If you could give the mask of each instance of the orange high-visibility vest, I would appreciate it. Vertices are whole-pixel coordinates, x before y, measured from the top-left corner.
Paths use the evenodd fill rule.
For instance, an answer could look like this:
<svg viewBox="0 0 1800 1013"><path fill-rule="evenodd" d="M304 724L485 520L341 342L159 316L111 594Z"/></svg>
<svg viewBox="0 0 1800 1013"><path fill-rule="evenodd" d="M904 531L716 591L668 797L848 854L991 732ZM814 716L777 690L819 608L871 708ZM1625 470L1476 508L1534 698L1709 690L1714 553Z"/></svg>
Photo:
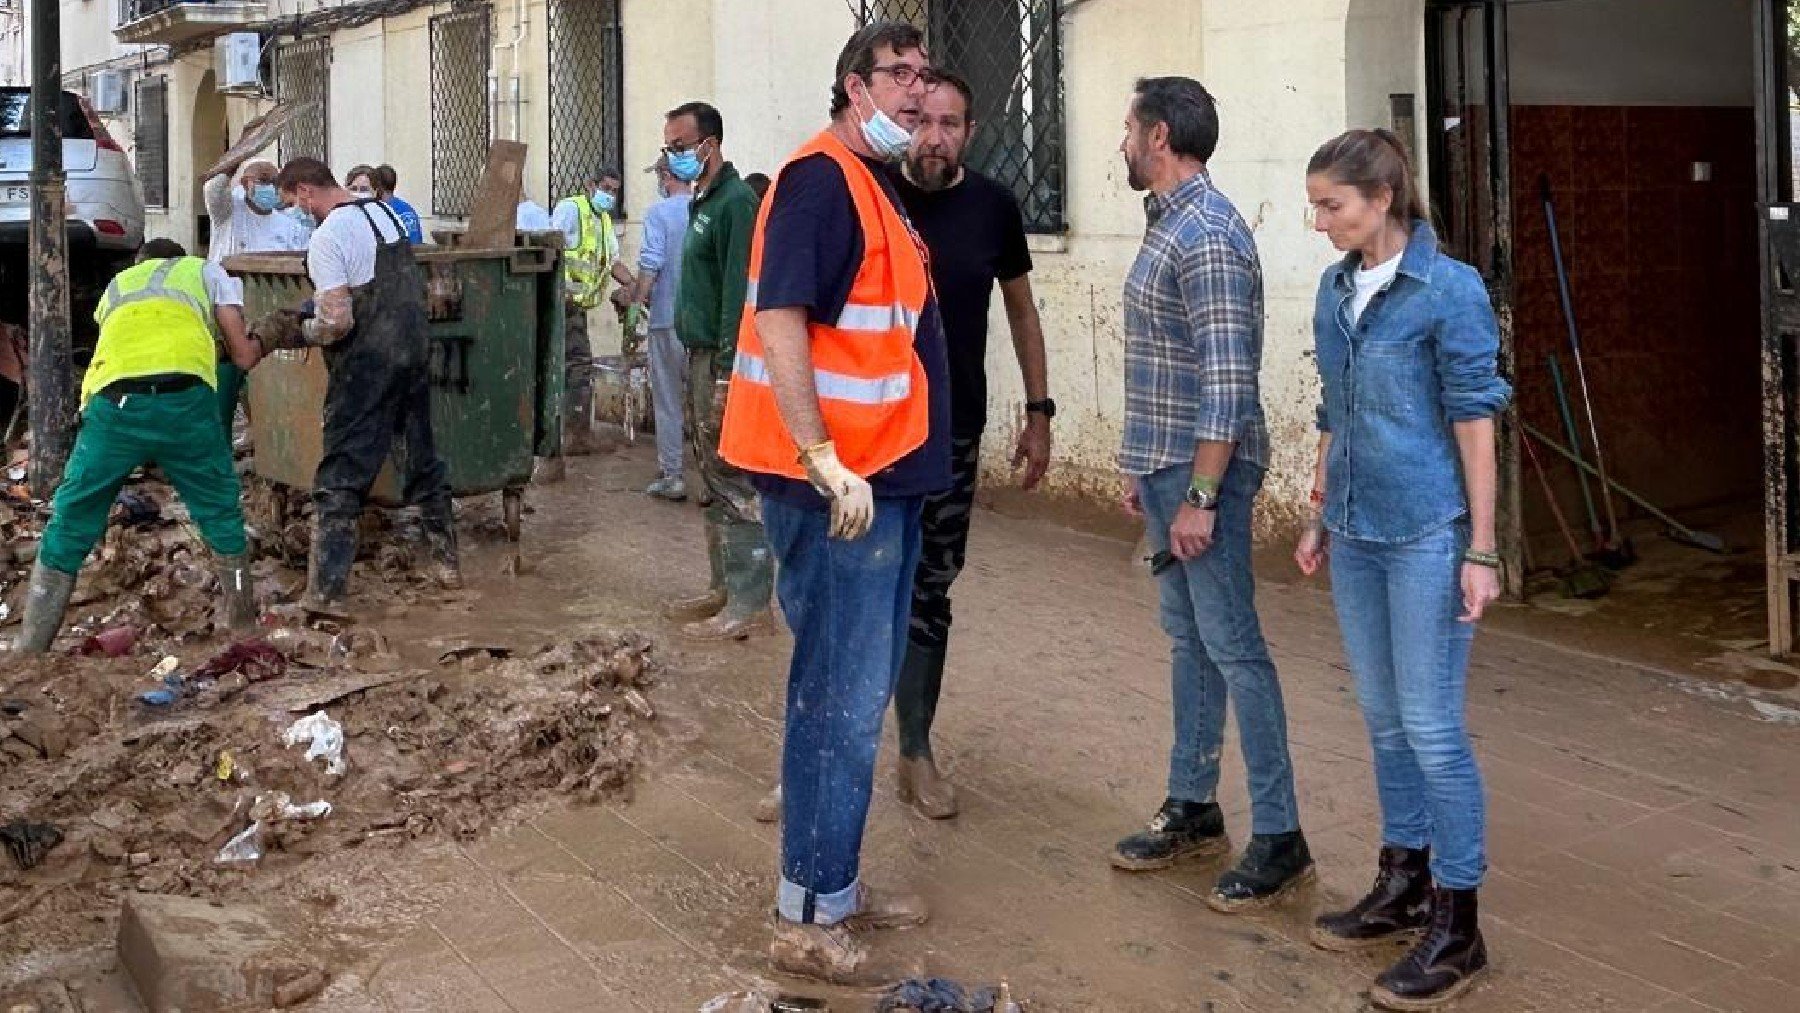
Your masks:
<svg viewBox="0 0 1800 1013"><path fill-rule="evenodd" d="M832 158L843 171L862 228L863 252L846 305L834 322L809 322L811 358L822 420L843 465L866 478L896 462L926 442L931 421L925 369L914 349L915 334L932 286L924 248L866 164L827 130L796 151L783 166L818 153ZM768 216L782 182L780 173L762 204L752 242L746 308L742 316L719 449L720 457L745 470L805 479L797 445L780 416L755 320L757 292Z"/></svg>

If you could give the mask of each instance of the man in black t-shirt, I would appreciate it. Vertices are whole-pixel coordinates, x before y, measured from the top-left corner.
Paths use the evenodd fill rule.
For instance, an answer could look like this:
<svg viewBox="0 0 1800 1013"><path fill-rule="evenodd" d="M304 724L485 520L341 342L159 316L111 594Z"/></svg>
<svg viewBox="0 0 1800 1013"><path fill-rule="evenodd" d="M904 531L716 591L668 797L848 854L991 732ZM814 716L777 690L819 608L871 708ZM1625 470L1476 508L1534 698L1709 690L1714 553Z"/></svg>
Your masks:
<svg viewBox="0 0 1800 1013"><path fill-rule="evenodd" d="M991 295L998 281L1025 390L1024 421L1012 457L1013 468L1024 467L1021 486L1032 490L1047 470L1055 404L1048 396L1044 341L1029 276L1032 265L1019 206L1011 192L962 163L974 125L972 91L963 78L938 70L936 85L927 93L908 156L892 174L908 216L927 245L946 338L952 410L952 488L926 498L922 518L922 547L913 587L908 643L894 698L901 758L898 769L898 795L924 816L942 819L957 814L955 790L936 770L928 738L941 688L951 617L949 589L963 567L977 480L980 442L987 420L986 346Z"/></svg>

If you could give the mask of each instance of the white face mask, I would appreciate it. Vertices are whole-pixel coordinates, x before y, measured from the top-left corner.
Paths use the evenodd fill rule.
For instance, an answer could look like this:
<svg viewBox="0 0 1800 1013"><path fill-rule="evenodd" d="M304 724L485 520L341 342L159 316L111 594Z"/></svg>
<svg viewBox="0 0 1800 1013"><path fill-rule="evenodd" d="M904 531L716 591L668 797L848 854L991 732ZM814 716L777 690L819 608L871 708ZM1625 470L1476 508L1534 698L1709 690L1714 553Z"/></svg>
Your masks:
<svg viewBox="0 0 1800 1013"><path fill-rule="evenodd" d="M372 189L362 188L351 188L348 192L355 198L360 199L372 199L375 195Z"/></svg>
<svg viewBox="0 0 1800 1013"><path fill-rule="evenodd" d="M911 133L901 126L887 114L876 107L873 116L861 120L860 124L863 137L877 156L890 161L902 159L910 147ZM869 102L873 107L872 97Z"/></svg>

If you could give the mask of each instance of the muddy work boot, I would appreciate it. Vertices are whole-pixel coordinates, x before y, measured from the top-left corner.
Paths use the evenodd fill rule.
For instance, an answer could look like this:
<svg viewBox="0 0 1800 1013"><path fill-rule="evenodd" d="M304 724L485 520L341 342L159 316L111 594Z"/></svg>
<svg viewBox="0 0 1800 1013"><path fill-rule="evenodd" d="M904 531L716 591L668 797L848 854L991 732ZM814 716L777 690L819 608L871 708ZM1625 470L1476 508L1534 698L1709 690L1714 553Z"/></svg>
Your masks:
<svg viewBox="0 0 1800 1013"><path fill-rule="evenodd" d="M1315 921L1310 932L1310 940L1315 946L1328 951L1347 952L1379 946L1424 928L1429 919L1431 891L1428 850L1384 846L1380 852L1378 870L1373 887L1367 895L1348 910L1322 914Z"/></svg>
<svg viewBox="0 0 1800 1013"><path fill-rule="evenodd" d="M771 824L780 822L783 810L782 791L781 785L777 783L768 793L758 800L752 811L753 818L756 822Z"/></svg>
<svg viewBox="0 0 1800 1013"><path fill-rule="evenodd" d="M220 586L218 625L234 635L243 635L255 631L258 615L258 609L255 598L254 584L248 555L216 557L216 572Z"/></svg>
<svg viewBox="0 0 1800 1013"><path fill-rule="evenodd" d="M867 947L847 923L824 925L793 922L776 916L769 951L771 966L779 973L850 988L871 989L888 986L913 976L913 969L872 959Z"/></svg>
<svg viewBox="0 0 1800 1013"><path fill-rule="evenodd" d="M680 476L663 475L652 482L644 489L646 495L671 502L683 502L686 498L686 484Z"/></svg>
<svg viewBox="0 0 1800 1013"><path fill-rule="evenodd" d="M23 654L42 654L47 652L59 632L66 609L77 581L77 575L53 569L39 561L33 565L19 634L13 645L13 652Z"/></svg>
<svg viewBox="0 0 1800 1013"><path fill-rule="evenodd" d="M335 618L348 619L353 617L346 603L348 578L357 553L357 518L324 518L315 514L308 565L308 584L300 606L306 611Z"/></svg>
<svg viewBox="0 0 1800 1013"><path fill-rule="evenodd" d="M1288 833L1268 835L1254 835L1236 866L1224 873L1206 899L1206 903L1215 910L1227 914L1268 907L1279 903L1301 887L1315 880L1316 873L1304 835L1297 830Z"/></svg>
<svg viewBox="0 0 1800 1013"><path fill-rule="evenodd" d="M453 522L447 525L441 524L435 526L435 530L428 528L426 532L426 540L429 558L426 575L443 590L459 590L464 586L460 567L459 556Z"/></svg>
<svg viewBox="0 0 1800 1013"><path fill-rule="evenodd" d="M1478 923L1477 891L1438 888L1431 895L1431 913L1424 937L1399 962L1378 976L1369 996L1376 1007L1408 1013L1438 1009L1464 993L1487 967L1488 957Z"/></svg>
<svg viewBox="0 0 1800 1013"><path fill-rule="evenodd" d="M691 640L709 642L745 639L754 634L772 632L775 626L770 605L773 589L773 568L771 555L760 526L749 524L733 524L719 530L719 552L721 572L726 602L710 619L688 623L682 627L682 635Z"/></svg>
<svg viewBox="0 0 1800 1013"><path fill-rule="evenodd" d="M1166 800L1144 830L1119 840L1111 857L1111 864L1116 868L1128 871L1147 871L1166 868L1183 859L1216 859L1229 853L1230 843L1225 830L1222 811L1217 804L1186 801L1171 798Z"/></svg>
<svg viewBox="0 0 1800 1013"><path fill-rule="evenodd" d="M924 924L929 919L929 907L921 895L907 891L881 888L864 882L858 885L859 903L858 911L843 923L857 932L914 927Z"/></svg>

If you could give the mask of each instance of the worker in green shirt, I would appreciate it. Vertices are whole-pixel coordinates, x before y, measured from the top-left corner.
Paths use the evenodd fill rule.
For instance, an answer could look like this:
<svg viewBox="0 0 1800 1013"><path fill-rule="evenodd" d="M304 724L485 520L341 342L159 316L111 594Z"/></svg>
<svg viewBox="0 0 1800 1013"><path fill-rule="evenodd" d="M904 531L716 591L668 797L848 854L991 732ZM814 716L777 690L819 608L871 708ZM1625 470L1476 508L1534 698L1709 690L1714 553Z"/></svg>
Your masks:
<svg viewBox="0 0 1800 1013"><path fill-rule="evenodd" d="M755 492L744 474L718 456L720 430L746 295L748 267L758 205L757 197L722 154L723 121L717 108L693 101L666 114L663 151L673 176L695 184L683 250L676 314L676 334L688 351L688 395L695 456L710 501L705 514L711 579L705 592L670 602L665 608L671 618L691 620L682 629L685 636L700 640L742 639L754 632L772 630L773 560L762 525Z"/></svg>
<svg viewBox="0 0 1800 1013"><path fill-rule="evenodd" d="M135 264L112 280L94 313L101 334L81 387L81 424L73 451L58 486L32 575L16 652L46 653L57 634L83 562L104 533L118 492L135 469L155 463L175 488L215 558L222 596L220 624L238 633L254 628L256 617L238 479L227 434L219 425L216 342L222 341L233 365L249 371L264 355L259 342L246 334L240 284L217 265L188 255L178 243L155 238L144 245Z"/></svg>

